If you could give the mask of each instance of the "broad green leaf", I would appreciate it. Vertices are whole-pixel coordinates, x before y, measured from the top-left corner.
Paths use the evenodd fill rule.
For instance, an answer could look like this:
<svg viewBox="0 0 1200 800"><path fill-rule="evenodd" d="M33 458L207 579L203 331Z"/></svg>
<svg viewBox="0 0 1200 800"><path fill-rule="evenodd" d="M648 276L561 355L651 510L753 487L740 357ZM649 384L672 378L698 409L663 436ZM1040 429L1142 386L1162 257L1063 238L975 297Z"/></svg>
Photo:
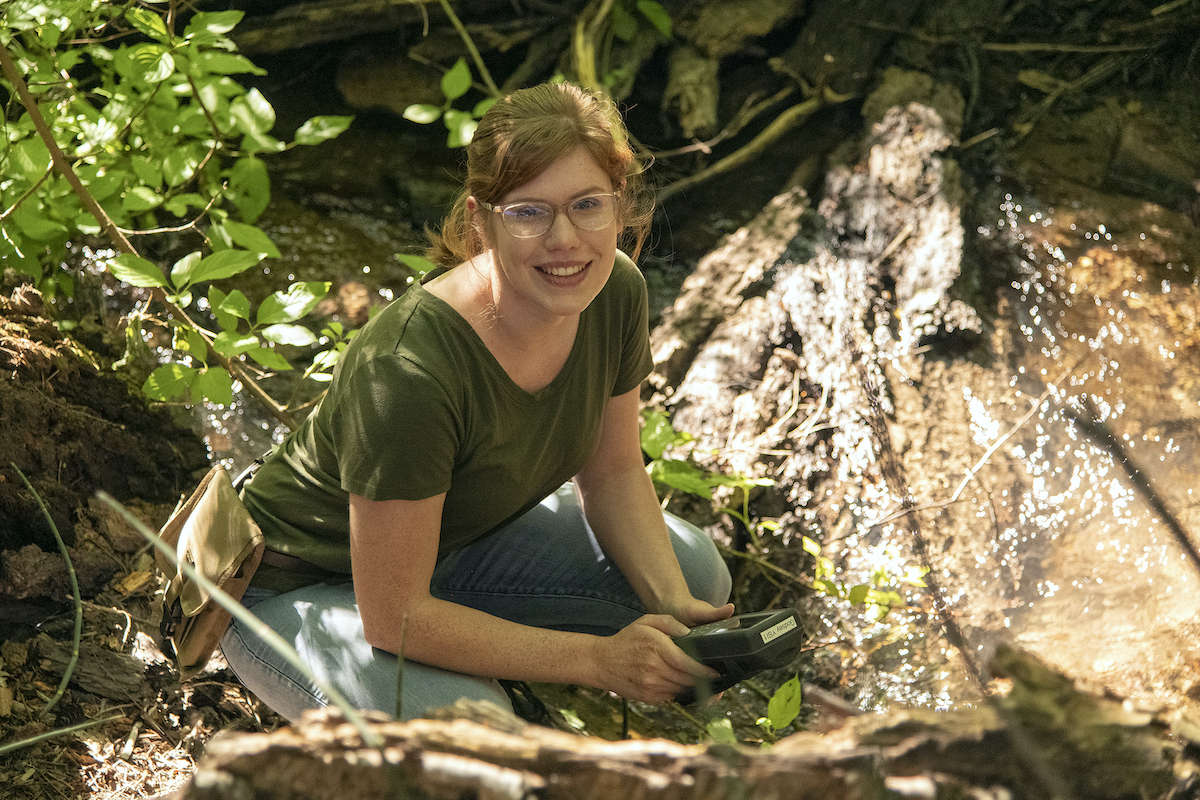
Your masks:
<svg viewBox="0 0 1200 800"><path fill-rule="evenodd" d="M270 195L270 182L267 169L263 161L256 157L247 157L238 160L230 172L229 184L233 194L233 201L239 211L243 221L251 224L258 218L269 203Z"/></svg>
<svg viewBox="0 0 1200 800"><path fill-rule="evenodd" d="M735 745L739 744L734 733L731 720L726 718L712 720L707 724L706 729L708 735L711 740L720 744Z"/></svg>
<svg viewBox="0 0 1200 800"><path fill-rule="evenodd" d="M472 110L472 115L476 118L482 118L486 113L497 102L497 98L489 97L478 102Z"/></svg>
<svg viewBox="0 0 1200 800"><path fill-rule="evenodd" d="M847 599L851 604L858 605L864 603L871 591L872 587L868 584L859 584L850 588L847 594Z"/></svg>
<svg viewBox="0 0 1200 800"><path fill-rule="evenodd" d="M29 182L34 183L40 180L50 170L52 161L48 148L40 137L32 136L23 140L12 149L13 157L9 168Z"/></svg>
<svg viewBox="0 0 1200 800"><path fill-rule="evenodd" d="M132 180L131 176L123 170L103 168L95 165L77 165L76 170L77 174L88 190L92 197L98 201L103 201L113 196L127 181Z"/></svg>
<svg viewBox="0 0 1200 800"><path fill-rule="evenodd" d="M280 355L272 349L262 346L247 350L246 355L261 365L269 369L280 371L288 371L293 369L290 363Z"/></svg>
<svg viewBox="0 0 1200 800"><path fill-rule="evenodd" d="M287 146L280 140L264 132L254 131L246 133L241 142L241 149L243 153L252 154L263 152L283 152Z"/></svg>
<svg viewBox="0 0 1200 800"><path fill-rule="evenodd" d="M86 211L76 216L72 224L81 233L88 236L98 236L103 230L95 216L91 213Z"/></svg>
<svg viewBox="0 0 1200 800"><path fill-rule="evenodd" d="M672 21L669 14L662 4L654 0L638 0L637 8L665 38L672 38Z"/></svg>
<svg viewBox="0 0 1200 800"><path fill-rule="evenodd" d="M153 189L157 189L162 185L163 177L161 164L157 161L143 155L134 155L129 161L135 175L139 181Z"/></svg>
<svg viewBox="0 0 1200 800"><path fill-rule="evenodd" d="M151 400L168 401L176 399L185 395L198 372L196 368L187 367L176 363L172 363L161 366L154 370L144 383L142 388L145 395Z"/></svg>
<svg viewBox="0 0 1200 800"><path fill-rule="evenodd" d="M822 578L813 581L814 588L830 597L837 598L841 597L843 593L840 587L832 580L826 578Z"/></svg>
<svg viewBox="0 0 1200 800"><path fill-rule="evenodd" d="M768 702L767 718L775 730L781 730L791 724L800 713L802 705L802 686L797 675L785 683L777 690Z"/></svg>
<svg viewBox="0 0 1200 800"><path fill-rule="evenodd" d="M233 399L232 388L232 378L223 368L210 367L203 370L197 375L193 385L194 390L215 404L223 406L231 404Z"/></svg>
<svg viewBox="0 0 1200 800"><path fill-rule="evenodd" d="M254 226L232 220L228 220L220 224L232 242L249 251L264 253L267 257L276 258L281 257L281 253L264 231Z"/></svg>
<svg viewBox="0 0 1200 800"><path fill-rule="evenodd" d="M193 56L193 61L197 67L208 73L213 73L229 75L236 74L251 74L260 76L267 74L265 70L257 66L249 59L241 54L208 50L203 50Z"/></svg>
<svg viewBox="0 0 1200 800"><path fill-rule="evenodd" d="M643 415L643 424L640 435L641 446L644 452L652 459L660 459L668 446L678 442L678 435L672 426L668 418L663 412L656 410L650 410Z"/></svg>
<svg viewBox="0 0 1200 800"><path fill-rule="evenodd" d="M232 10L231 11L209 12L201 12L192 17L185 30L185 35L198 33L202 31L212 34L226 34L233 30L244 16L244 11Z"/></svg>
<svg viewBox="0 0 1200 800"><path fill-rule="evenodd" d="M239 325L239 320L236 316L223 311L220 307L227 297L225 293L214 284L209 284L207 296L209 310L213 313L222 331L236 331Z"/></svg>
<svg viewBox="0 0 1200 800"><path fill-rule="evenodd" d="M196 357L202 362L207 353L207 345L200 332L193 328L180 326L175 339L175 349L181 352L187 353Z"/></svg>
<svg viewBox="0 0 1200 800"><path fill-rule="evenodd" d="M162 201L162 197L149 186L139 185L130 188L122 198L122 208L128 211L135 212L146 211L158 207Z"/></svg>
<svg viewBox="0 0 1200 800"><path fill-rule="evenodd" d="M300 346L308 346L316 343L317 337L312 331L301 325L281 323L267 326L260 332L264 339L273 343Z"/></svg>
<svg viewBox="0 0 1200 800"><path fill-rule="evenodd" d="M396 253L395 257L419 275L423 275L432 270L438 268L435 263L423 257L411 254Z"/></svg>
<svg viewBox="0 0 1200 800"><path fill-rule="evenodd" d="M478 123L469 113L453 109L448 109L444 116L445 125L449 131L447 146L453 148L465 147L472 139Z"/></svg>
<svg viewBox="0 0 1200 800"><path fill-rule="evenodd" d="M136 75L149 83L160 83L174 73L175 67L175 60L171 53L162 46L157 44L142 44L131 48L129 55L133 68L137 71Z"/></svg>
<svg viewBox="0 0 1200 800"><path fill-rule="evenodd" d="M38 208L34 202L26 202L15 208L10 215L16 226L26 237L42 242L51 241L66 234L67 230L63 224L46 216L46 211Z"/></svg>
<svg viewBox="0 0 1200 800"><path fill-rule="evenodd" d="M276 119L274 109L258 89L250 89L244 96L234 99L230 104L230 110L240 132L244 134L259 134L267 132L274 126Z"/></svg>
<svg viewBox="0 0 1200 800"><path fill-rule="evenodd" d="M234 276L259 263L263 257L262 253L239 250L222 250L202 259L186 273L186 283L175 283L180 287L205 281L220 280ZM172 275L174 281L174 271Z"/></svg>
<svg viewBox="0 0 1200 800"><path fill-rule="evenodd" d="M256 319L257 327L296 321L309 313L326 294L330 286L330 282L298 282L291 285L286 292L276 291L262 302L258 310Z"/></svg>
<svg viewBox="0 0 1200 800"><path fill-rule="evenodd" d="M122 254L108 262L108 271L119 280L133 286L147 288L161 287L166 285L165 277L159 267L146 259L130 254Z"/></svg>
<svg viewBox="0 0 1200 800"><path fill-rule="evenodd" d="M170 275L172 285L178 289L182 289L188 286L193 282L190 277L202 257L201 251L193 251L176 261L172 268Z"/></svg>
<svg viewBox="0 0 1200 800"><path fill-rule="evenodd" d="M428 124L437 120L442 114L442 108L436 106L425 104L412 104L407 107L401 116L407 120L422 124Z"/></svg>
<svg viewBox="0 0 1200 800"><path fill-rule="evenodd" d="M314 145L335 138L347 129L353 120L351 116L324 115L314 117L308 120L295 132L294 142L299 145Z"/></svg>
<svg viewBox="0 0 1200 800"><path fill-rule="evenodd" d="M187 215L189 208L204 209L208 202L201 195L194 193L183 193L169 198L164 202L163 207L167 211L177 217L183 217Z"/></svg>
<svg viewBox="0 0 1200 800"><path fill-rule="evenodd" d="M128 10L125 15L138 30L160 41L168 41L170 36L164 21L161 16L146 9L134 7Z"/></svg>
<svg viewBox="0 0 1200 800"><path fill-rule="evenodd" d="M652 462L650 466L650 475L653 480L673 488L702 497L711 499L712 494L710 485L703 473L697 466L686 461L673 459L660 459Z"/></svg>
<svg viewBox="0 0 1200 800"><path fill-rule="evenodd" d="M234 290L214 311L223 330L236 331L238 326L238 320L249 320L249 301L240 291Z"/></svg>
<svg viewBox="0 0 1200 800"><path fill-rule="evenodd" d="M466 61L465 57L460 57L448 71L441 78L441 88L446 98L451 101L460 97L470 90L472 79L471 73Z"/></svg>
<svg viewBox="0 0 1200 800"><path fill-rule="evenodd" d="M228 358L233 358L254 348L261 346L257 337L252 334L240 334L235 331L223 331L213 339L213 349L218 353Z"/></svg>
<svg viewBox="0 0 1200 800"><path fill-rule="evenodd" d="M201 145L193 144L173 148L167 153L162 162L162 171L169 186L177 186L186 182L192 178L204 158L206 151Z"/></svg>

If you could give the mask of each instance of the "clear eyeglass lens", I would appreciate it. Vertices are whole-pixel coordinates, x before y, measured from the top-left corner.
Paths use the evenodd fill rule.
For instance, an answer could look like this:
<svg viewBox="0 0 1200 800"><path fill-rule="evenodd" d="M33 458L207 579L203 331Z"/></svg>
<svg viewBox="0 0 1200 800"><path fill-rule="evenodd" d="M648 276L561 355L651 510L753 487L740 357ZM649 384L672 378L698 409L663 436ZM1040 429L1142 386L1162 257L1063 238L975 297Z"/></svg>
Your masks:
<svg viewBox="0 0 1200 800"><path fill-rule="evenodd" d="M505 207L502 212L503 222L510 233L516 236L528 238L542 235L548 231L554 218L556 209L552 205L541 203L521 203ZM615 218L614 212L615 206L613 194L602 194L578 198L567 205L566 210L568 217L577 228L588 230L600 230L611 224Z"/></svg>

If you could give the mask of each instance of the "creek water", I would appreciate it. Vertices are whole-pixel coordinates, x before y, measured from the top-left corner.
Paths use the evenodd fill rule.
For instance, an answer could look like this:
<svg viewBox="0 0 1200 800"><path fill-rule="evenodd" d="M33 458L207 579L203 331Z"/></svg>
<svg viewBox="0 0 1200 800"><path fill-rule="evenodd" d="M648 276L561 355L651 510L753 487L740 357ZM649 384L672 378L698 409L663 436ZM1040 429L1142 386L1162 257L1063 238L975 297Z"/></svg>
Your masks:
<svg viewBox="0 0 1200 800"><path fill-rule="evenodd" d="M1002 639L1027 649L1067 673L1147 705L1197 708L1200 697L1200 510L1200 449L1200 238L1188 218L1137 199L1047 188L1006 191L998 180L976 205L980 259L1000 287L986 347L969 359L901 359L895 371L896 415L905 461L938 585L967 641L967 657L985 665L990 647ZM845 614L838 623L853 641L859 705L878 708L898 703L947 708L979 699L960 652L949 646L934 618L900 612L882 627ZM841 551L848 574L864 577L889 557L912 565L909 530L893 522L849 536ZM857 512L866 518L886 516L887 505L874 500ZM908 596L921 605L921 591Z"/></svg>
<svg viewBox="0 0 1200 800"><path fill-rule="evenodd" d="M983 349L971 356L906 355L892 364L899 446L918 501L931 507L920 512L941 589L979 661L1000 638L1025 647L1067 672L1147 703L1200 706L1200 574L1160 511L1165 507L1200 546L1200 312L1200 236L1187 218L1136 199L1050 189L1012 190L998 180L977 198L972 232L995 292ZM830 606L823 647L864 709L910 704L943 708L978 700L959 653L949 646L932 616L895 610L881 625L855 610ZM336 290L358 285L377 303L402 293L407 275L392 254L419 251L422 235L409 221L368 207L302 206L284 198L276 202L262 223L288 258L262 278L266 289L288 277L333 279ZM202 425L214 456L239 469L286 434L240 394L230 409L201 409ZM852 581L887 563L894 573L914 564L907 531L894 520L860 526L840 541L839 566ZM863 492L854 515L862 519L885 519L895 498ZM1129 474L1134 467L1163 505L1154 508ZM677 265L648 278L659 287L679 280ZM906 598L915 606L929 606L929 594L910 589ZM291 164L289 170L322 175L319 157L309 166ZM378 154L388 143L361 138L356 144Z"/></svg>

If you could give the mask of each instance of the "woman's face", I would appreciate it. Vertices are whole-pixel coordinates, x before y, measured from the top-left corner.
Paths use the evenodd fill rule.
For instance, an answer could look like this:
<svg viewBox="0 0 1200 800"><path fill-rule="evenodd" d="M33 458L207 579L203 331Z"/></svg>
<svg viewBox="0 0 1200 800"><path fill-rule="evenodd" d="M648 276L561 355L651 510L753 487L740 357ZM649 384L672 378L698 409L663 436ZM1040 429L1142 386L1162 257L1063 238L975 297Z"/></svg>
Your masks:
<svg viewBox="0 0 1200 800"><path fill-rule="evenodd" d="M620 224L619 218L603 229L592 231L576 228L564 210L567 204L582 197L614 191L612 181L581 144L555 161L540 175L500 198L495 206L532 201L546 203L557 208L550 229L543 234L532 238L515 238L503 225L499 215L473 204L474 213L484 215L487 244L495 264L493 292L497 310L501 316L519 314L524 319L550 321L579 314L592 302L608 280L613 267Z"/></svg>

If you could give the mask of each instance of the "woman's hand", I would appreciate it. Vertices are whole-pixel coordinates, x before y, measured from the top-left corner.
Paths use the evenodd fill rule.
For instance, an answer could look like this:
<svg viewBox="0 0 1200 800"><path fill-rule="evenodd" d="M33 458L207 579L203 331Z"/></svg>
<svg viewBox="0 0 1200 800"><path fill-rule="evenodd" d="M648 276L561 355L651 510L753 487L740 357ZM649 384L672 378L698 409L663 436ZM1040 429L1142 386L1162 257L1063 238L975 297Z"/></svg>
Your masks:
<svg viewBox="0 0 1200 800"><path fill-rule="evenodd" d="M669 615L690 628L699 625L726 619L734 614L734 605L730 603L720 607L716 607L704 601L696 599L689 595L676 602L666 604L660 609L662 613Z"/></svg>
<svg viewBox="0 0 1200 800"><path fill-rule="evenodd" d="M693 687L697 678L715 679L720 676L716 671L700 664L683 652L671 639L688 633L688 627L671 615L659 614L643 616L612 636L596 638L594 660L599 673L597 685L627 698L649 703L667 702L680 693Z"/></svg>

